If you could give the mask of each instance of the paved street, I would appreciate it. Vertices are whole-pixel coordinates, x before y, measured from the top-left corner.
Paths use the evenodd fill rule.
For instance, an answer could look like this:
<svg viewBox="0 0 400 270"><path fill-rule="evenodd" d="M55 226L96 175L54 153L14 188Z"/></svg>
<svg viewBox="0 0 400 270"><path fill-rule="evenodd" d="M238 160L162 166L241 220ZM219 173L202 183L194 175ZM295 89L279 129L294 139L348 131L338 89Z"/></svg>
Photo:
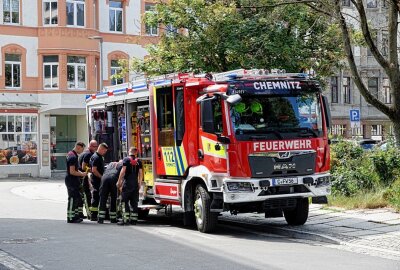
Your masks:
<svg viewBox="0 0 400 270"><path fill-rule="evenodd" d="M374 254L355 252L343 245L315 241L311 238L294 236L295 238L261 228L265 226L292 229L282 224L280 219L268 220L268 224L259 224L258 216L245 216L241 221L259 225L259 230L246 226L239 226L229 222L228 217L224 217L224 222L215 234L202 234L193 229L183 228L179 218L168 218L161 215L152 215L149 220L140 222L139 226L119 227L113 224L100 225L87 221L80 224L67 224L65 220L66 213L66 192L62 181L11 181L1 180L0 185L0 257L0 269L163 269L317 269L400 269L400 262L395 256L389 257ZM317 209L312 211L309 227L318 215L315 211L326 211Z"/></svg>

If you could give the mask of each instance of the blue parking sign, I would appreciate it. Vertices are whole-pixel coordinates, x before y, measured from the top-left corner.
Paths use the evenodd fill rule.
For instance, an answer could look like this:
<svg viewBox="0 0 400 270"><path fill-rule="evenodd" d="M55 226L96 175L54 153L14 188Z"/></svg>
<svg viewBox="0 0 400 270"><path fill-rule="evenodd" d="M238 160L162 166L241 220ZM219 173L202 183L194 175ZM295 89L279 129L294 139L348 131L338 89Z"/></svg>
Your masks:
<svg viewBox="0 0 400 270"><path fill-rule="evenodd" d="M359 122L360 120L360 110L358 109L354 109L350 110L350 121L353 122Z"/></svg>

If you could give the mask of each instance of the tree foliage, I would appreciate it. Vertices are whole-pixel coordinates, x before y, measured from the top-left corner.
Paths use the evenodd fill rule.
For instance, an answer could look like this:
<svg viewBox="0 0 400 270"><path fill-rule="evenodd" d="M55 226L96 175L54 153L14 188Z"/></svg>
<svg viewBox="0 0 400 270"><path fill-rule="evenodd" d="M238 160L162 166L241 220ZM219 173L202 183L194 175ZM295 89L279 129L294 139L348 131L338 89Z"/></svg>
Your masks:
<svg viewBox="0 0 400 270"><path fill-rule="evenodd" d="M247 8L255 3L259 5L270 4L277 1L263 0L254 1L234 0L211 1L203 0L173 0L157 4L155 12L146 14L145 19L146 23L154 26L161 24L166 30L159 43L148 47L149 54L143 61L134 58L129 69L138 72L144 72L150 75L189 71L198 72L218 72L240 68L264 68L268 69L277 68L293 72L312 69L322 76L330 74L344 56L341 40L341 32L337 25L328 18L305 5L285 5L273 7L253 8ZM177 29L176 33L170 29Z"/></svg>

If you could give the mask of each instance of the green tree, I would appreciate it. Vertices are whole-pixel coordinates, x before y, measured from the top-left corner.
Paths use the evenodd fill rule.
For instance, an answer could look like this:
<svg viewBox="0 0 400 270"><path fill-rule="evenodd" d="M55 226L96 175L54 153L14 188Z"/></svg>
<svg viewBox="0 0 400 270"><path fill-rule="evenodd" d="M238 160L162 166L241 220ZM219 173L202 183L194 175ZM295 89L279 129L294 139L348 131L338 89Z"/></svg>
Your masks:
<svg viewBox="0 0 400 270"><path fill-rule="evenodd" d="M343 49L341 45L340 30L330 19L306 5L297 6L291 5L284 5L276 7L246 8L252 2L237 0L212 1L202 0L173 0L157 4L155 12L145 15L145 22L152 25L163 25L166 30L159 43L148 47L149 54L145 60L133 59L128 69L138 72L144 72L150 75L189 71L198 72L218 72L240 68L263 68L270 69L275 68L284 69L291 72L297 72L307 69L314 69L320 76L329 75L338 64L343 55ZM271 3L269 0L252 1L261 5Z"/></svg>

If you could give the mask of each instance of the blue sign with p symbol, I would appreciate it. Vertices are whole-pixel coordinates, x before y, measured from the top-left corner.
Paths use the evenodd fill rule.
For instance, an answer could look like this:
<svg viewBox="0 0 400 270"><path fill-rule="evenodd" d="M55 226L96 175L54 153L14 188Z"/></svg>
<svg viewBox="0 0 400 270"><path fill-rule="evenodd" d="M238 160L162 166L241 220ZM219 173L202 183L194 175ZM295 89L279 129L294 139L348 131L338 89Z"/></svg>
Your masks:
<svg viewBox="0 0 400 270"><path fill-rule="evenodd" d="M359 122L360 120L360 110L358 109L352 109L354 110L350 110L350 121L355 122Z"/></svg>

